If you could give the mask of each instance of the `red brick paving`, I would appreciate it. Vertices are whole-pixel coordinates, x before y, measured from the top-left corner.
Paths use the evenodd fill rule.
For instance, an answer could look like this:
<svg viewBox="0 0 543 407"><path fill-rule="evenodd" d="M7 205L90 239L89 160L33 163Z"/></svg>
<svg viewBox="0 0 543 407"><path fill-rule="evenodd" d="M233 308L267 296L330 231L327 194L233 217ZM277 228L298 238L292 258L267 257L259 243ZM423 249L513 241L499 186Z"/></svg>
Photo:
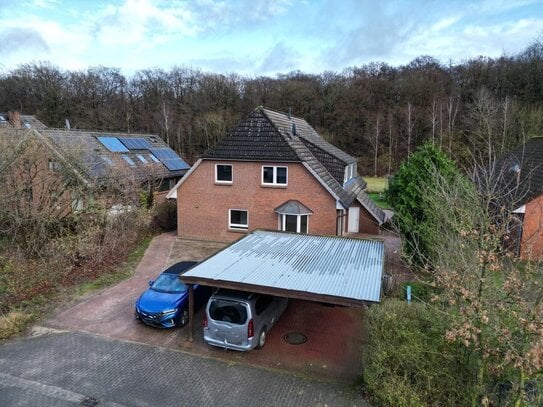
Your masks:
<svg viewBox="0 0 543 407"><path fill-rule="evenodd" d="M351 382L361 373L361 355L363 326L362 321L363 309L332 307L317 303L292 299L285 313L270 331L264 349L247 352L240 352L212 347L203 343L202 310L197 313L195 320L196 329L194 342L188 342L188 328L165 330L148 327L137 322L134 317L134 301L147 288L148 280L155 278L166 265L181 260L200 260L223 248L223 244L175 239L175 234L163 234L153 240L131 278L91 296L66 309L62 310L44 324L52 328L84 331L115 338L182 350L200 355L270 368L285 370L320 378ZM300 332L307 336L307 342L300 345L289 345L283 338L289 332Z"/></svg>

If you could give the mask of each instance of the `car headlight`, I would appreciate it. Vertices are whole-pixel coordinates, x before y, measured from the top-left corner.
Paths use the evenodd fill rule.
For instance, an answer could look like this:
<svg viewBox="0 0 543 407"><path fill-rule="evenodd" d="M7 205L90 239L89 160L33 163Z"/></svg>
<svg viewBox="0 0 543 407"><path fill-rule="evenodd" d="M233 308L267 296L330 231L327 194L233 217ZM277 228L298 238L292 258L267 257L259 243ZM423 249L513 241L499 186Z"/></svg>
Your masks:
<svg viewBox="0 0 543 407"><path fill-rule="evenodd" d="M161 313L162 315L166 315L176 313L177 311L177 309L168 309L170 310L166 310Z"/></svg>

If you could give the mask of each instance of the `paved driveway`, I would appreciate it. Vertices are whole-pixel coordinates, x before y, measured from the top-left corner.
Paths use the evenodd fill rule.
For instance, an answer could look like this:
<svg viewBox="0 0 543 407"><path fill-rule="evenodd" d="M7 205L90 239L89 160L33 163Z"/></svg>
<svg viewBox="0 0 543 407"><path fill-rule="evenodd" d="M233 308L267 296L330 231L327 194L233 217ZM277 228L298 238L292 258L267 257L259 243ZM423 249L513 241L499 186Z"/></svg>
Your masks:
<svg viewBox="0 0 543 407"><path fill-rule="evenodd" d="M306 379L272 371L190 355L179 351L112 339L79 332L49 333L47 334L0 345L0 406L100 406L251 406L368 406L351 388L335 383L329 383Z"/></svg>
<svg viewBox="0 0 543 407"><path fill-rule="evenodd" d="M195 342L187 342L188 328L165 330L148 327L137 322L133 316L134 301L147 286L149 280L154 278L166 265L183 260L201 260L223 248L226 244L177 239L175 234L168 233L154 238L131 278L98 293L72 306L67 307L52 318L44 322L45 326L57 329L82 331L109 337L180 350L212 358L299 373L317 378L352 383L361 375L361 356L363 332L362 315L363 310L330 306L304 301L291 301L285 313L268 335L266 346L261 351L243 352L229 351L208 346L203 341L201 323L203 310L196 314ZM308 341L300 345L291 345L284 340L285 335L293 332L305 334Z"/></svg>

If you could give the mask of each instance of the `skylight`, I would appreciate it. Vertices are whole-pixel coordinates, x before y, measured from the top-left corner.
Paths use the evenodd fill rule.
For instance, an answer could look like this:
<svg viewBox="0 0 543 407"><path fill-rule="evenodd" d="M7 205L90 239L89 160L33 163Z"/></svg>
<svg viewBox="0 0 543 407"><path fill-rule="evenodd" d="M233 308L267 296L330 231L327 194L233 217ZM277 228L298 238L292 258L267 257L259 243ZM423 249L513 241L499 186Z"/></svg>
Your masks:
<svg viewBox="0 0 543 407"><path fill-rule="evenodd" d="M122 155L122 158L131 166L136 166L135 162L127 155Z"/></svg>

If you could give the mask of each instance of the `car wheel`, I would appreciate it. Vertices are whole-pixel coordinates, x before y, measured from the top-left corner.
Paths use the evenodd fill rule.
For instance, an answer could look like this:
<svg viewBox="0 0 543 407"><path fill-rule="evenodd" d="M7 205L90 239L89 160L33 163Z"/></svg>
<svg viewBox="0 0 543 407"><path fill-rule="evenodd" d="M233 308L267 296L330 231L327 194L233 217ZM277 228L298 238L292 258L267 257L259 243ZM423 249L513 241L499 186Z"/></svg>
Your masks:
<svg viewBox="0 0 543 407"><path fill-rule="evenodd" d="M266 330L267 329L263 328L260 333L258 338L258 342L256 348L257 349L261 349L264 347L266 340Z"/></svg>
<svg viewBox="0 0 543 407"><path fill-rule="evenodd" d="M179 319L179 326L183 326L187 324L189 320L189 313L187 309L186 308L182 310Z"/></svg>

